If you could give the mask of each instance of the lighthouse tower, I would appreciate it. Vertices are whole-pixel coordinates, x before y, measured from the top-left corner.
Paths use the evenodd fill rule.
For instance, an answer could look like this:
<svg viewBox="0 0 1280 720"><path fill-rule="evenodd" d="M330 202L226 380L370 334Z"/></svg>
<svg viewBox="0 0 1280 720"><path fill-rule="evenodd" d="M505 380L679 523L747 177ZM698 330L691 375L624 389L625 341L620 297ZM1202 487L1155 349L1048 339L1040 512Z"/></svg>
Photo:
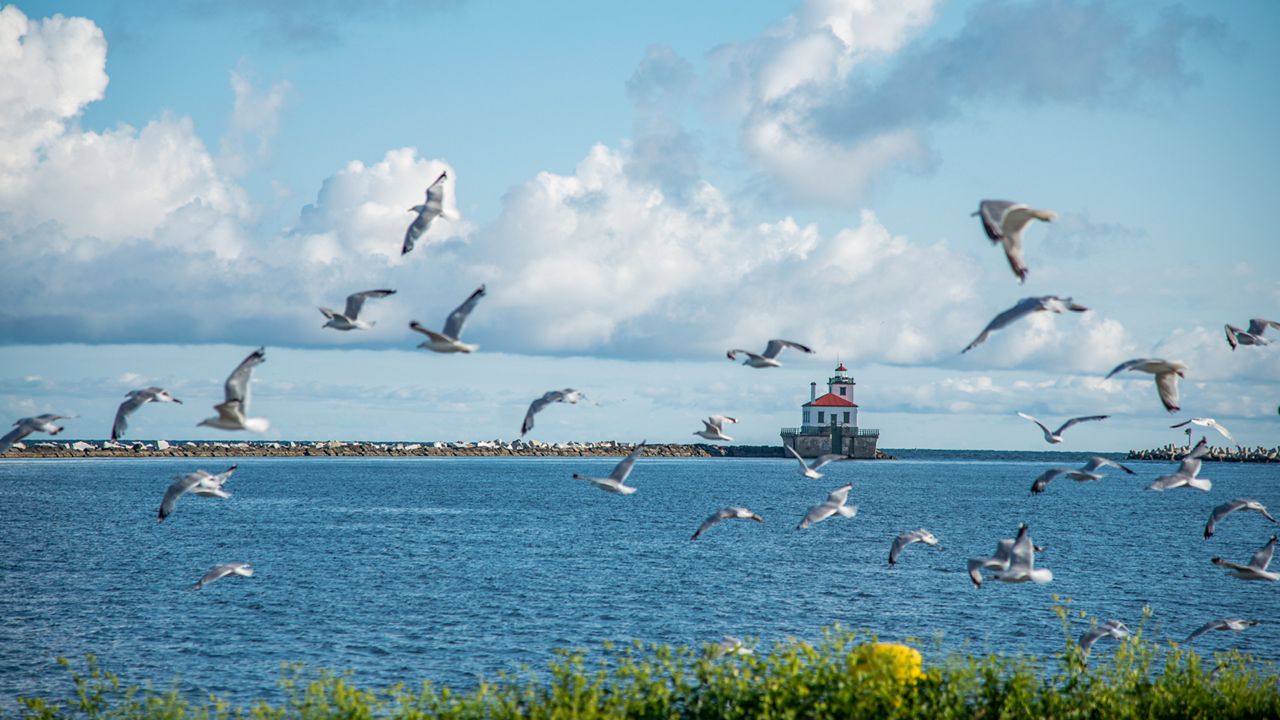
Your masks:
<svg viewBox="0 0 1280 720"><path fill-rule="evenodd" d="M784 428L781 433L784 444L793 448L803 457L815 457L822 454L833 453L862 458L874 457L879 431L859 427L858 413L859 407L854 400L855 381L844 364L840 362L827 382L828 392L818 397L816 382L810 383L810 400L801 406L801 426L797 428Z"/></svg>
<svg viewBox="0 0 1280 720"><path fill-rule="evenodd" d="M857 405L853 400L855 383L852 377L847 375L848 369L841 363L835 370L835 374L827 380L828 392L820 397L816 397L816 383L811 383L811 400L802 406L802 429L820 428L828 428L833 425L848 427L857 427Z"/></svg>

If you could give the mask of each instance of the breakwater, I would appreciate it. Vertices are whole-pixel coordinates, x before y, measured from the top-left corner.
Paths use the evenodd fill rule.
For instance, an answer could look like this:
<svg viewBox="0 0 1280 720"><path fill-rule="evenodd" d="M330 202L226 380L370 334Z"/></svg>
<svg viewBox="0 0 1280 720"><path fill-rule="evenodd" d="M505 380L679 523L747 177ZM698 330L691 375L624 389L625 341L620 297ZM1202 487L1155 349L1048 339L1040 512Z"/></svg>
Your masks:
<svg viewBox="0 0 1280 720"><path fill-rule="evenodd" d="M1259 446L1254 448L1234 448L1212 447L1202 459L1207 461L1258 463L1280 463L1280 447L1268 448ZM1159 448L1148 450L1129 450L1127 457L1132 460L1177 461L1190 449L1186 446L1171 444Z"/></svg>
<svg viewBox="0 0 1280 720"><path fill-rule="evenodd" d="M490 457L501 456L540 457L622 456L631 451L636 444L613 441L548 443L535 440L417 443L356 441L146 441L124 442L75 440L16 443L2 458L213 457ZM646 445L645 455L656 457L738 457L779 458L786 457L781 446L658 443ZM893 459L878 450L876 459Z"/></svg>

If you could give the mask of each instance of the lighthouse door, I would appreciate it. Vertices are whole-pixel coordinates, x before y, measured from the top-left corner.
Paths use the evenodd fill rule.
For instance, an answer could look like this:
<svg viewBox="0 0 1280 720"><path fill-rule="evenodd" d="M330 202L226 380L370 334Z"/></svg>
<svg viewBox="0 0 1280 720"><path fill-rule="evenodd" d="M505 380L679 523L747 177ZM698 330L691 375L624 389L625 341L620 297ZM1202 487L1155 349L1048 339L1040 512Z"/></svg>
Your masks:
<svg viewBox="0 0 1280 720"><path fill-rule="evenodd" d="M833 415L831 430L831 448L830 452L834 454L843 454L842 430L841 426L837 424Z"/></svg>

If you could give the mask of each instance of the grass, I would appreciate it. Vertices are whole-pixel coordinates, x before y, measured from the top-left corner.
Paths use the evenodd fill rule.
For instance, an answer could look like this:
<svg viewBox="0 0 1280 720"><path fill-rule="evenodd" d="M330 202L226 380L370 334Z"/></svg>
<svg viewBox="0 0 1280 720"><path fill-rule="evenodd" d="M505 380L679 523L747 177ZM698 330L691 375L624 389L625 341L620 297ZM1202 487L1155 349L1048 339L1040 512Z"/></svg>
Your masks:
<svg viewBox="0 0 1280 720"><path fill-rule="evenodd" d="M65 698L20 698L18 708L5 712L25 718L99 720L345 720L453 718L577 718L1098 718L1280 718L1280 681L1273 666L1232 651L1205 658L1172 644L1163 647L1143 638L1141 629L1104 658L1099 651L1088 664L1068 634L1064 652L1052 659L954 656L932 667L925 667L917 650L905 645L882 643L834 626L816 644L792 639L749 654L722 654L713 646L700 649L636 643L621 647L606 645L601 652L560 651L544 672L501 677L464 693L427 683L372 689L356 686L352 675L310 670L298 664L285 666L279 682L283 701L234 706L219 697L189 698L174 690L128 687L89 656L82 664L63 661L73 686ZM1071 611L1067 603L1055 606L1066 631Z"/></svg>

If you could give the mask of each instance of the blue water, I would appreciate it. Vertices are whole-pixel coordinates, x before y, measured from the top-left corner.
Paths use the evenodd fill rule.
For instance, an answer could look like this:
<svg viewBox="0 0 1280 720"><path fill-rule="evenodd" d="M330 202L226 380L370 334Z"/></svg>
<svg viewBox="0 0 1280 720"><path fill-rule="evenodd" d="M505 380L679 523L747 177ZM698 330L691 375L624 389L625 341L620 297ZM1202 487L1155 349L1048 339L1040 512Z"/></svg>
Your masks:
<svg viewBox="0 0 1280 720"><path fill-rule="evenodd" d="M1115 472L1096 484L1056 480L1041 497L1027 493L1034 476L1052 464L1077 464L1083 454L1045 460L937 457L831 465L823 481L804 480L783 460L641 458L631 479L639 492L619 497L569 479L572 473L607 475L614 458L240 459L230 501L185 497L164 524L154 522L157 505L172 475L198 468L220 471L231 459L48 460L0 462L0 704L21 695L65 693L67 680L54 659L93 653L126 679L216 692L241 701L273 694L282 660L355 671L371 686L426 679L464 686L525 664L541 667L558 647L598 648L602 641L634 639L698 645L731 634L765 639L815 638L832 622L871 631L886 639L922 638L931 650L1049 655L1063 646L1051 595L1070 596L1076 609L1138 625L1144 604L1154 608L1149 637L1179 640L1208 619L1230 615L1274 620L1280 605L1280 584L1235 580L1208 562L1216 554L1245 563L1274 528L1253 512L1232 515L1208 542L1201 535L1211 507L1233 497L1253 497L1280 511L1280 467L1206 463L1214 491L1143 492L1142 487L1173 463L1134 463L1137 479ZM1046 551L1038 561L1056 574L1048 585L969 585L965 558L986 555L1024 519ZM1241 634L1213 633L1195 643L1203 651L1234 647L1267 659L1280 659L1280 623L1267 623ZM849 480L859 515L794 529L807 507ZM896 533L922 526L939 536L943 548L908 547L894 570L886 569L887 548ZM694 543L688 538L708 513L727 504L746 504L768 522L725 521ZM196 593L189 587L210 565L232 561L252 561L256 577L224 579Z"/></svg>

